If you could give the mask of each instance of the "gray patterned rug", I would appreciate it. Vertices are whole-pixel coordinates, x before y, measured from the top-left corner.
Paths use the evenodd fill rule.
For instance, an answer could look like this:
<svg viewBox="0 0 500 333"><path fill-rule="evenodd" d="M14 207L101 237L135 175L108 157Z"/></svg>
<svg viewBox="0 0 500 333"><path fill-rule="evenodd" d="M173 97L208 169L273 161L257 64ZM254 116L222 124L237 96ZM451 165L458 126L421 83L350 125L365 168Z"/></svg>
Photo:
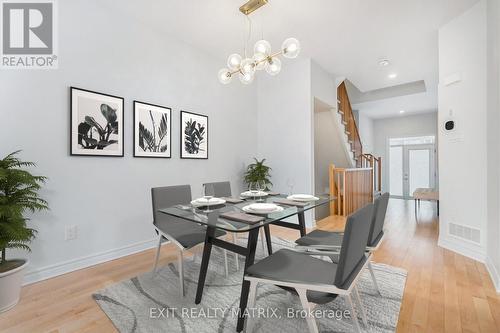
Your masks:
<svg viewBox="0 0 500 333"><path fill-rule="evenodd" d="M233 254L228 255L230 274L225 278L222 251L213 247L202 303L198 305L194 304L199 268L201 259L199 255L193 261L189 258L184 261L186 297L180 298L178 274L175 264L169 264L161 269L155 274L147 273L119 283L97 292L93 297L120 332L148 333L173 332L191 333L214 332L235 332L242 278L243 257L240 257L240 271L236 271ZM378 295L375 291L368 271L364 272L358 283L359 292L366 311L370 330L365 329L359 317L361 328L372 332L395 332L407 274L405 270L382 264L373 264L375 274L383 296ZM308 332L299 298L277 287L260 285L257 292L257 306L261 312L253 314L261 318L254 319L254 332ZM343 297L338 297L335 301L315 308L317 321L320 332L352 332L353 328L348 309L347 303ZM293 246L290 242L277 238L273 238L273 249ZM256 259L263 257L263 252L259 242ZM243 238L239 242L247 242Z"/></svg>

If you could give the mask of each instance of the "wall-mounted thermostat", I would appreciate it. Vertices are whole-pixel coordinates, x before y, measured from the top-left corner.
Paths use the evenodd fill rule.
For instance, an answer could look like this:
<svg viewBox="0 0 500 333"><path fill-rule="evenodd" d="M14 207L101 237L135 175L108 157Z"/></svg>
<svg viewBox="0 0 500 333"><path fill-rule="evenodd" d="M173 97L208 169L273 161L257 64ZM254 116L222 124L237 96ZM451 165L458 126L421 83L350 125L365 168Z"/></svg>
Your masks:
<svg viewBox="0 0 500 333"><path fill-rule="evenodd" d="M451 119L447 119L449 120L445 120L444 125L445 132L446 131L451 131L455 130L456 125L455 124L455 120Z"/></svg>
<svg viewBox="0 0 500 333"><path fill-rule="evenodd" d="M442 129L445 133L456 132L457 128L457 123L456 119L453 114L453 110L451 109L450 108L448 117L446 117L442 123Z"/></svg>

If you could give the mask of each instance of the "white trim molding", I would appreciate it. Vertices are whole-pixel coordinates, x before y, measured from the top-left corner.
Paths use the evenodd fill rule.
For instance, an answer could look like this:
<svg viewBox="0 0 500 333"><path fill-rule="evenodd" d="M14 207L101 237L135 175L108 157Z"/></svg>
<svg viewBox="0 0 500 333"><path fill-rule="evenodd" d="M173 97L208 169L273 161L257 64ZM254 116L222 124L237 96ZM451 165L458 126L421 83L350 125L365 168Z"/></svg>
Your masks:
<svg viewBox="0 0 500 333"><path fill-rule="evenodd" d="M496 290L496 292L500 294L500 275L493 262L489 256L487 256L486 259L485 265L488 271L493 283Z"/></svg>
<svg viewBox="0 0 500 333"><path fill-rule="evenodd" d="M444 238L440 236L438 240L438 246L449 250L457 253L485 264L486 256L484 249L470 242L464 241L454 238L450 237L448 238Z"/></svg>
<svg viewBox="0 0 500 333"><path fill-rule="evenodd" d="M85 268L106 262L123 257L156 247L158 241L158 237L155 238L132 244L122 247L70 260L32 270L27 272L23 281L23 286L51 278Z"/></svg>

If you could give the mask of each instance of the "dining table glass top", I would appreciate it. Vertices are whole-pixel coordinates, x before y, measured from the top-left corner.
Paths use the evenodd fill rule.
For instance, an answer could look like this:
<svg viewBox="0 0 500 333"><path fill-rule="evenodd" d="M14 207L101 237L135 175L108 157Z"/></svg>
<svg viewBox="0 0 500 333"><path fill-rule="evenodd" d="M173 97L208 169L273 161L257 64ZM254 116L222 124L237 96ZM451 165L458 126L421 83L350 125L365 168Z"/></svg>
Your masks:
<svg viewBox="0 0 500 333"><path fill-rule="evenodd" d="M285 219L312 209L322 205L328 204L336 198L328 195L316 196L319 200L304 202L305 206L301 207L276 202L287 198L287 195L278 194L280 195L271 195L261 198L245 198L242 202L236 203L231 203L227 202L221 205L196 207L191 204L177 205L159 209L159 212L191 222L214 227L220 229L231 232L246 232L253 229L261 227L267 224ZM265 214L258 214L245 212L244 207L254 203L276 203L283 210ZM262 220L255 223L241 222L221 216L228 213L239 213L257 216L262 216Z"/></svg>

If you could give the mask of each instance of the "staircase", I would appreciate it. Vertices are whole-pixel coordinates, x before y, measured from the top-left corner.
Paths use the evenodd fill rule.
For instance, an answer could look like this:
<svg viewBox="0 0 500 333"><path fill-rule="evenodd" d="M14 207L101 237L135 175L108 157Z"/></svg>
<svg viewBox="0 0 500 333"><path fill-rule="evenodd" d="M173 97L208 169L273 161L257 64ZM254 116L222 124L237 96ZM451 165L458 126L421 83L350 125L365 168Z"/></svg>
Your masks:
<svg viewBox="0 0 500 333"><path fill-rule="evenodd" d="M330 178L330 194L337 197L336 201L331 203L330 208L330 214L347 216L368 203L373 201L373 197L381 194L381 158L370 154L364 153L360 136L347 91L345 83L343 82L337 87L337 111L338 125L343 133L344 140L346 147L346 153L350 156L351 168L337 168L333 165L330 166L329 176Z"/></svg>

